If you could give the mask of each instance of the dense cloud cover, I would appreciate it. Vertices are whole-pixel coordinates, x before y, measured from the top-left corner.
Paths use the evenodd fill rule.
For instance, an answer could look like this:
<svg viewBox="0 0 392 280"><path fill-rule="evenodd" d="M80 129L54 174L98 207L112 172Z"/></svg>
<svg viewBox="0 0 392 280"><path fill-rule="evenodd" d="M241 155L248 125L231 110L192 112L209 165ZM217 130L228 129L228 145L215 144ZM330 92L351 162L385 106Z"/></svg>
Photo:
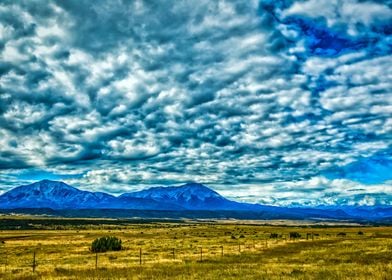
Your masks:
<svg viewBox="0 0 392 280"><path fill-rule="evenodd" d="M153 185L177 184L189 181L205 183L224 195L242 200L282 205L305 204L392 204L392 1L329 0L285 1L139 1L83 1L5 0L0 5L0 192L22 183L44 178L60 179L79 187L118 193Z"/></svg>

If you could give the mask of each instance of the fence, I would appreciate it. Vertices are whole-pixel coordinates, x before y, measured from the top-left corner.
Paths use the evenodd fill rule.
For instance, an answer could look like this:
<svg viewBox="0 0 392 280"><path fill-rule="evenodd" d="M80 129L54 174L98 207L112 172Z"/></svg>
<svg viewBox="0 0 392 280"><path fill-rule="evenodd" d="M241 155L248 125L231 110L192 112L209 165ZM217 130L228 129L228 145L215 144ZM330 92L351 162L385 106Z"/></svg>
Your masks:
<svg viewBox="0 0 392 280"><path fill-rule="evenodd" d="M97 269L105 267L126 267L132 265L141 265L157 263L178 262L204 262L224 257L228 255L237 255L259 251L284 244L291 241L283 238L277 239L265 239L240 242L231 242L226 244L206 245L200 246L197 244L188 244L187 246L167 247L150 247L152 246L128 247L126 243L124 250L116 252L95 253L89 252L88 248L82 248L79 255L74 253L58 252L53 247L53 250L33 248L28 252L23 254L13 253L15 259L16 254L17 263L12 265L12 269L30 270L32 272L55 269L67 269L71 267L78 266L88 267ZM6 272L9 266L8 259L10 252L6 252L13 249L2 246L3 271Z"/></svg>
<svg viewBox="0 0 392 280"><path fill-rule="evenodd" d="M17 270L35 273L45 271L77 269L79 267L83 269L120 268L126 268L132 266L140 266L159 263L182 263L215 261L223 257L238 255L260 251L294 242L311 242L324 238L316 234L308 233L298 238L290 238L290 234L280 235L276 238L269 238L245 240L238 239L222 244L200 244L189 242L182 245L181 240L177 240L179 243L174 246L169 246L168 242L163 242L163 245L154 247L149 244L140 246L135 243L128 242L124 242L124 249L116 252L94 253L90 252L87 246L81 247L79 251L70 253L65 250L58 250L55 248L41 248L38 246L32 247L26 252L18 252L16 246L12 247L7 244L1 244L0 249L2 266L5 273ZM12 265L8 261L12 257Z"/></svg>

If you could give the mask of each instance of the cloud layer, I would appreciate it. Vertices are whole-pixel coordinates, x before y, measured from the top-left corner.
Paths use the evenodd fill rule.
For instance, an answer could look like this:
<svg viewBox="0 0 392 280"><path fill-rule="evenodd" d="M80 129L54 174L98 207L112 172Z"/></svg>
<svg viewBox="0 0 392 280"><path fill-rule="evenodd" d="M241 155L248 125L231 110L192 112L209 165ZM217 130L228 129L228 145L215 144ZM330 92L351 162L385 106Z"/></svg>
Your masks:
<svg viewBox="0 0 392 280"><path fill-rule="evenodd" d="M182 183L188 181L197 181L208 184L233 197L238 196L245 200L287 205L296 203L329 204L331 195L347 198L333 202L347 204L361 200L347 193L347 188L356 188L355 195L383 204L392 201L391 179L392 154L392 1L164 1L158 4L147 1L22 1L1 1L0 12L0 178L3 191L21 182L46 177L67 180L78 186L117 193L149 185ZM364 164L379 171L357 176Z"/></svg>

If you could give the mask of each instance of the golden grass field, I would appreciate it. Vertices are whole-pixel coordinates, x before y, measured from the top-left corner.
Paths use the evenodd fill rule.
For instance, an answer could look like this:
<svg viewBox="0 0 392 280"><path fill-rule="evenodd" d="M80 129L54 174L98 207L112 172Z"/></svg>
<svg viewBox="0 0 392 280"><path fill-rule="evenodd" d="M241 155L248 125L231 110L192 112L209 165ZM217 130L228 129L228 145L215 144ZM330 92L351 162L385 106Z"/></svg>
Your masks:
<svg viewBox="0 0 392 280"><path fill-rule="evenodd" d="M27 230L0 230L0 279L228 279L392 279L392 227L322 227L269 225L203 222L169 223L155 223L93 226L77 228L73 226L60 230L43 229ZM94 238L110 235L123 239L124 251L100 253L96 269L96 255L88 250ZM288 232L299 232L303 238L296 240L287 240ZM33 255L35 250L37 267L32 272ZM277 233L283 236L277 239L270 239L270 233ZM310 236L306 239L307 232L315 234L313 241ZM138 262L142 250L142 265ZM347 236L336 236L343 231ZM365 234L359 235L359 230Z"/></svg>

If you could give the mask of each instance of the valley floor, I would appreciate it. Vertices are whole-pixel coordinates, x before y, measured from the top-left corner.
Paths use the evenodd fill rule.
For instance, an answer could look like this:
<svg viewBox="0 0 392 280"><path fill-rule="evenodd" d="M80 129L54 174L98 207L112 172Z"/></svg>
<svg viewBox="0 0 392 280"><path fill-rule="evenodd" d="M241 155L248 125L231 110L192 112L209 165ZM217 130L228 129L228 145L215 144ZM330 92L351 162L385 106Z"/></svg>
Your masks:
<svg viewBox="0 0 392 280"><path fill-rule="evenodd" d="M129 224L123 223L102 225L67 225L66 221L61 229L52 229L47 226L33 230L0 230L0 279L392 279L392 227L354 227L344 226L323 227L239 224L203 223L162 223ZM94 238L111 235L123 240L124 251L95 254L88 250ZM301 238L290 241L289 232L297 232L301 234ZM33 273L33 256L35 251L36 267ZM276 233L279 238L270 238L271 233Z"/></svg>

